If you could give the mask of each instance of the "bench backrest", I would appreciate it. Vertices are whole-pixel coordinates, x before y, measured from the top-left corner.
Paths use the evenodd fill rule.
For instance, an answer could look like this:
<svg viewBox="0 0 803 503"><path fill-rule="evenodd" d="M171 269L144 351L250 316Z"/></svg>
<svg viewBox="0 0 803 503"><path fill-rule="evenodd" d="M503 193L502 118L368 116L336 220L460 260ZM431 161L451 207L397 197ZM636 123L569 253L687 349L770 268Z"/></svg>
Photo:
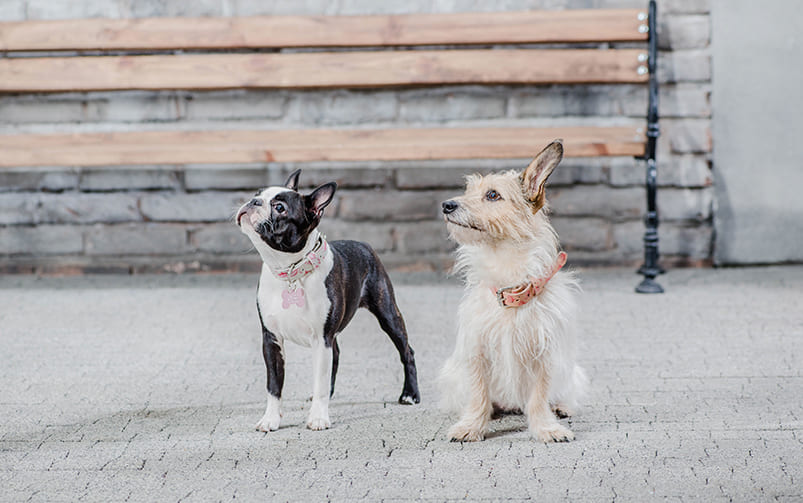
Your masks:
<svg viewBox="0 0 803 503"><path fill-rule="evenodd" d="M10 55L0 60L0 92L58 92L141 89L190 89L373 87L458 84L638 83L648 81L645 49L597 49L594 44L647 41L646 11L635 9L516 12L322 17L285 16L240 18L160 18L129 20L92 19L69 21L33 21L0 23L0 50ZM593 48L530 48L520 44L588 44ZM359 48L352 51L330 52L329 48ZM454 50L439 46L476 46ZM78 51L73 55L53 54L65 51ZM516 44L517 48L499 48Z"/></svg>

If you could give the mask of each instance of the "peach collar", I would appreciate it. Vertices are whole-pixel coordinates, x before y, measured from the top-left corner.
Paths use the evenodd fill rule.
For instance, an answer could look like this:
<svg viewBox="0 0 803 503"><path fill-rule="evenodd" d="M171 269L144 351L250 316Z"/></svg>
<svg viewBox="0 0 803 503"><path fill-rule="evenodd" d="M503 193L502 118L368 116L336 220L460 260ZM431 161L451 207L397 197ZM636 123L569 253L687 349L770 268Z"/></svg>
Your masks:
<svg viewBox="0 0 803 503"><path fill-rule="evenodd" d="M501 288L495 288L491 287L491 290L497 298L497 300L502 307L519 307L524 305L542 292L547 284L562 267L566 264L567 258L567 254L561 250L558 255L555 263L548 275L539 278L529 277L527 281L521 284L513 286Z"/></svg>

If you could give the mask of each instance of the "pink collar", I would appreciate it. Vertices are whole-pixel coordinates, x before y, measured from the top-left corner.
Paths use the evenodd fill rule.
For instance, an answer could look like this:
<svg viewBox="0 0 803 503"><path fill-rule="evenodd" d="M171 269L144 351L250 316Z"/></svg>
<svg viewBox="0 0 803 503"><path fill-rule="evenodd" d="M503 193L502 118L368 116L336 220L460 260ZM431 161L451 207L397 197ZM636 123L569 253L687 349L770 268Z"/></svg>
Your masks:
<svg viewBox="0 0 803 503"><path fill-rule="evenodd" d="M322 263L327 253L328 248L326 240L323 236L319 236L318 241L312 250L303 257L302 259L283 270L275 273L276 277L287 281L293 283L314 272Z"/></svg>
<svg viewBox="0 0 803 503"><path fill-rule="evenodd" d="M527 282L515 286L500 288L491 288L501 307L519 307L524 305L542 292L546 285L562 267L566 264L567 258L567 254L562 251L558 254L556 262L551 271L548 275L540 278L529 277Z"/></svg>

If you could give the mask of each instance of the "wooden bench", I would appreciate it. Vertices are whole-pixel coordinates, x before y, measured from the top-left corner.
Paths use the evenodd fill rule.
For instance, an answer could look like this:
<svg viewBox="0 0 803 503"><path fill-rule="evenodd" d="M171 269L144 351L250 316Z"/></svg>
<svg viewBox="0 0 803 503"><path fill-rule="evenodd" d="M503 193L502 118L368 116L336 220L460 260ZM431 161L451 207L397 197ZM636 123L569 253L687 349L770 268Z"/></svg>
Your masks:
<svg viewBox="0 0 803 503"><path fill-rule="evenodd" d="M661 291L654 278L659 274L655 206L655 142L658 134L656 65L655 2L651 0L648 9L585 10L322 17L298 17L102 19L9 22L0 24L0 93L48 93L137 90L177 90L358 88L461 85L642 84L649 86L649 107L646 124L635 126L587 126L544 128L510 127L287 130L267 127L257 130L155 131L0 135L0 167L214 163L527 158L554 138L564 138L566 157L631 156L647 161L648 208L646 221L644 279L637 291Z"/></svg>

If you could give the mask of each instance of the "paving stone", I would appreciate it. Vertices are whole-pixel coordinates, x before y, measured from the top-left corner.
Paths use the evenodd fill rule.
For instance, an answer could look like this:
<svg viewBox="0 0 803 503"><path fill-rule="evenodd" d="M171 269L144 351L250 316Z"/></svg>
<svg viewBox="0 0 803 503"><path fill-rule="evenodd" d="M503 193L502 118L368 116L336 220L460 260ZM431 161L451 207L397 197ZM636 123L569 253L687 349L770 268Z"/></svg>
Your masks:
<svg viewBox="0 0 803 503"><path fill-rule="evenodd" d="M630 269L580 269L584 289L579 310L580 360L592 379L584 405L568 423L578 437L572 443L546 445L532 441L519 415L491 422L495 433L478 445L448 443L445 432L456 418L439 411L434 376L453 347L455 315L462 291L457 281L439 276L394 275L396 293L417 357L423 402L411 408L394 403L401 377L397 354L371 315L362 309L340 337L341 363L336 392L331 403L332 429L316 433L304 429L311 363L308 349L287 345L283 428L269 434L255 432L252 425L264 410L264 372L254 293L257 274L181 276L95 276L51 278L0 275L0 302L3 306L0 407L0 479L6 500L53 501L275 499L392 501L470 499L521 501L528 499L661 501L800 500L800 403L801 375L789 356L801 352L797 328L803 326L796 294L803 286L803 266L727 269L671 269L661 278L666 294L646 297L631 292L637 278ZM59 359L40 349L56 345Z"/></svg>

